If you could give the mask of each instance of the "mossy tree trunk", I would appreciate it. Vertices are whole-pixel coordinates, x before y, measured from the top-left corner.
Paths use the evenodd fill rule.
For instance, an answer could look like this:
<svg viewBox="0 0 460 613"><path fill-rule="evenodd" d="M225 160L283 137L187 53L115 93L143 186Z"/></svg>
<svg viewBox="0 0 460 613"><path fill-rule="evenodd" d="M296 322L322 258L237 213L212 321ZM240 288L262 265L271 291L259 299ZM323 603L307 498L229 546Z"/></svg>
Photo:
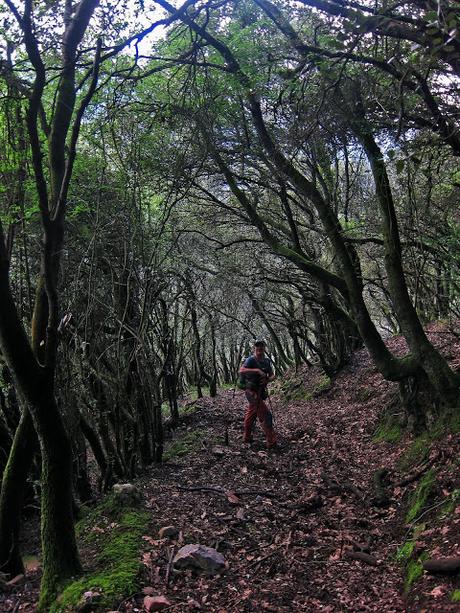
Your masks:
<svg viewBox="0 0 460 613"><path fill-rule="evenodd" d="M83 0L74 7L67 1L64 11L61 56L62 66L53 109L51 125L47 127L42 107L43 95L48 77L34 25L33 2L25 2L22 15L10 1L6 3L22 32L27 55L34 71L34 79L28 101L27 128L38 203L43 229L41 269L37 290L32 327L32 339L28 339L12 296L9 279L9 259L3 228L0 223L0 348L11 373L19 396L28 407L39 441L42 458L42 530L43 574L39 609L46 612L60 585L81 571L73 526L72 465L71 445L55 399L55 379L58 339L59 309L57 283L64 237L64 219L68 193L82 117L94 93L97 83L101 44L97 45L92 78L77 110L74 115L76 97L75 66L78 48L97 4L97 0ZM0 504L12 509L17 502L17 492L7 487L8 481L3 484ZM24 475L25 469L18 466L22 455L11 453L9 470ZM49 179L43 164L45 154L41 148L46 143L49 162ZM19 518L21 509L16 509Z"/></svg>
<svg viewBox="0 0 460 613"><path fill-rule="evenodd" d="M216 336L215 325L212 313L209 316L212 350L212 374L209 383L210 397L216 397L217 393L218 375L217 361L216 340Z"/></svg>
<svg viewBox="0 0 460 613"><path fill-rule="evenodd" d="M459 398L460 378L450 367L446 361L428 339L417 312L409 294L402 262L402 251L398 224L392 192L382 152L376 142L369 125L363 117L355 118L353 124L354 130L364 147L372 169L381 214L385 253L385 265L392 302L403 332L412 353L420 367L420 374L418 378L426 390L428 382L441 403L450 406L456 406Z"/></svg>
<svg viewBox="0 0 460 613"><path fill-rule="evenodd" d="M177 376L175 362L175 344L168 320L168 311L166 302L163 298L159 297L158 301L160 309L162 344L164 359L163 369L164 385L170 410L171 427L176 428L179 422L179 411L177 399L178 395L177 388Z"/></svg>
<svg viewBox="0 0 460 613"><path fill-rule="evenodd" d="M196 296L193 288L192 281L189 277L184 279L187 292L187 303L190 314L192 328L194 339L193 348L195 381L197 390L197 397L202 398L203 396L202 387L205 382L210 383L211 378L207 373L205 369L202 357L201 342L201 336L198 323L198 315L196 305Z"/></svg>
<svg viewBox="0 0 460 613"><path fill-rule="evenodd" d="M4 573L13 577L24 572L24 567L19 546L19 541L21 521L21 515L26 489L25 485L37 445L37 440L29 410L24 410L15 435L3 476L0 500L0 572Z"/></svg>
<svg viewBox="0 0 460 613"><path fill-rule="evenodd" d="M79 574L81 570L74 530L72 480L72 457L70 441L62 420L53 394L45 393L39 400L35 409L37 413L40 412L40 420L35 419L42 456L42 489L41 524L43 571L40 599L40 605L43 610L51 603L58 589L67 580Z"/></svg>
<svg viewBox="0 0 460 613"><path fill-rule="evenodd" d="M15 379L16 386L28 407L39 440L42 457L42 538L43 561L42 598L44 611L48 605L59 584L81 571L76 544L73 524L72 459L70 442L54 397L54 380L36 360L18 316L11 295L5 268L0 269L0 288L3 298L0 314L0 347ZM30 446L32 424L27 412L22 417L12 449L2 486L0 508L8 512L1 516L8 520L8 514L15 513L15 521L1 524L1 540L7 542L9 538L16 545L24 485L33 455L33 450ZM2 252L0 248L0 265Z"/></svg>

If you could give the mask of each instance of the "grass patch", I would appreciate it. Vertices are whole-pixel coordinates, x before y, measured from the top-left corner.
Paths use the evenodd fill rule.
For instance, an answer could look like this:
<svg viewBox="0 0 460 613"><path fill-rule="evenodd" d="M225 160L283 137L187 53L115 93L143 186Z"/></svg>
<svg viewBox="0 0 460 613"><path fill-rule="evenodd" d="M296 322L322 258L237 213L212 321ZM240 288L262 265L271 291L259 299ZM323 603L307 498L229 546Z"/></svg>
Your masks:
<svg viewBox="0 0 460 613"><path fill-rule="evenodd" d="M431 439L438 439L448 434L458 434L460 431L460 413L457 406L456 408L447 408L443 410L436 421L430 433Z"/></svg>
<svg viewBox="0 0 460 613"><path fill-rule="evenodd" d="M396 562L405 568L404 591L406 595L410 590L413 584L422 576L424 571L423 566L423 561L429 557L427 553L423 552L418 558L413 557L416 544L415 540L410 540L404 543L398 550L395 556ZM422 525L414 529L414 537L418 530L417 529L421 530L426 526Z"/></svg>
<svg viewBox="0 0 460 613"><path fill-rule="evenodd" d="M386 413L381 418L373 437L373 441L377 443L385 442L392 443L398 443L402 437L402 428L396 416Z"/></svg>
<svg viewBox="0 0 460 613"><path fill-rule="evenodd" d="M406 576L404 584L404 590L406 594L410 590L414 583L420 579L424 572L423 565L423 561L428 558L428 554L424 553L416 560L409 560L406 569Z"/></svg>
<svg viewBox="0 0 460 613"><path fill-rule="evenodd" d="M402 545L398 550L395 557L396 561L401 564L406 565L411 558L415 547L415 541L408 541Z"/></svg>
<svg viewBox="0 0 460 613"><path fill-rule="evenodd" d="M235 383L224 383L220 385L219 384L218 389L225 390L233 390L235 386Z"/></svg>
<svg viewBox="0 0 460 613"><path fill-rule="evenodd" d="M316 397L320 395L324 392L330 389L331 385L331 379L327 375L323 375L319 382L317 383L311 393L312 393L312 397Z"/></svg>
<svg viewBox="0 0 460 613"><path fill-rule="evenodd" d="M460 412L455 408L444 409L438 418L433 427L429 432L425 432L416 438L398 462L397 468L402 471L409 469L424 461L428 455L430 444L433 440L441 438L447 434L456 434L460 432ZM398 416L385 412L380 418L377 428L374 434L373 440L377 443L381 442L398 443L401 439L403 434L403 430L399 422ZM362 393L359 389L356 393L356 398L360 400L361 393L366 397L369 390L363 387Z"/></svg>
<svg viewBox="0 0 460 613"><path fill-rule="evenodd" d="M197 412L199 407L195 404L188 404L190 405L186 405L179 407L179 416L187 416L192 415Z"/></svg>
<svg viewBox="0 0 460 613"><path fill-rule="evenodd" d="M449 498L442 507L440 514L440 519L445 519L454 513L455 509L458 505L458 502L460 498L460 489L454 489L451 493Z"/></svg>
<svg viewBox="0 0 460 613"><path fill-rule="evenodd" d="M454 591L451 597L451 601L455 603L460 602L460 589L458 589Z"/></svg>
<svg viewBox="0 0 460 613"><path fill-rule="evenodd" d="M184 405L178 407L179 416L186 416L194 414L198 409L195 403L197 399L191 401ZM161 410L163 418L167 419L171 416L171 412L170 407L168 402L164 402L161 406Z"/></svg>
<svg viewBox="0 0 460 613"><path fill-rule="evenodd" d="M177 457L181 457L193 451L197 451L206 437L206 433L195 429L194 431L188 432L170 444L163 454L163 461L167 461Z"/></svg>
<svg viewBox="0 0 460 613"><path fill-rule="evenodd" d="M327 375L322 375L320 379L316 381L311 385L306 385L304 381L290 381L288 380L282 383L281 391L284 395L286 401L309 401L319 396L331 387L331 380Z"/></svg>
<svg viewBox="0 0 460 613"><path fill-rule="evenodd" d="M287 395L287 398L291 401L299 401L303 400L307 401L312 400L313 396L312 392L304 389L305 388L301 387L293 391L291 394Z"/></svg>
<svg viewBox="0 0 460 613"><path fill-rule="evenodd" d="M397 465L397 469L402 472L407 471L421 463L428 457L430 446L430 439L427 434L423 434L415 439L400 458L398 460Z"/></svg>
<svg viewBox="0 0 460 613"><path fill-rule="evenodd" d="M83 577L67 585L51 608L49 613L62 613L74 611L86 601L84 594L91 592L93 595L90 601L92 611L105 611L113 608L125 597L137 591L139 587L138 577L141 566L140 557L142 538L148 527L149 514L145 510L137 508L120 507L113 497L108 497L95 509L91 511L77 526L77 533L80 543L94 550L94 570Z"/></svg>
<svg viewBox="0 0 460 613"><path fill-rule="evenodd" d="M435 480L435 471L431 468L422 478L418 487L412 494L409 501L409 508L405 519L406 523L412 523L421 514L432 494Z"/></svg>
<svg viewBox="0 0 460 613"><path fill-rule="evenodd" d="M198 394L196 386L192 386L189 390L189 395L191 400L197 400L198 398ZM201 387L203 396L209 395L209 388L210 387L206 386Z"/></svg>

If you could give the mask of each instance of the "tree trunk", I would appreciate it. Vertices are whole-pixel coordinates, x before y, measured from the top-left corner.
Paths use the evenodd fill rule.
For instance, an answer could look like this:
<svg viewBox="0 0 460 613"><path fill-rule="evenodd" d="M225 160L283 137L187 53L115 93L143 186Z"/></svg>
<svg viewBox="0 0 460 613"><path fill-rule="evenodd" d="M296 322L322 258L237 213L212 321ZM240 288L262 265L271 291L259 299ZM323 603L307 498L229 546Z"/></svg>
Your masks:
<svg viewBox="0 0 460 613"><path fill-rule="evenodd" d="M215 326L213 321L211 317L210 322L211 339L212 347L212 357L211 355L212 363L212 375L209 382L210 397L212 398L216 397L217 393L217 385L218 375L217 364L216 341Z"/></svg>
<svg viewBox="0 0 460 613"><path fill-rule="evenodd" d="M98 435L94 429L84 417L80 414L80 427L83 434L90 446L92 452L100 470L101 476L99 485L102 486L102 484L106 479L108 464L105 453Z"/></svg>
<svg viewBox="0 0 460 613"><path fill-rule="evenodd" d="M454 406L458 403L460 384L460 378L450 367L447 362L435 348L428 339L409 295L402 263L400 237L391 188L382 154L367 123L360 122L356 119L353 125L356 133L363 145L372 168L382 219L382 226L385 250L385 266L388 276L388 280L394 308L401 326L403 334L413 355L426 374L433 389L441 402L450 406Z"/></svg>
<svg viewBox="0 0 460 613"><path fill-rule="evenodd" d="M3 475L10 452L12 444L12 440L9 429L8 429L4 420L0 416L0 479L3 478Z"/></svg>
<svg viewBox="0 0 460 613"><path fill-rule="evenodd" d="M80 501L83 503L89 502L93 498L91 485L88 473L87 453L86 442L82 432L79 428L75 434L74 453L73 451L74 461L75 487Z"/></svg>
<svg viewBox="0 0 460 613"><path fill-rule="evenodd" d="M72 473L72 458L70 441L64 426L54 396L44 389L42 395L31 408L32 415L39 439L42 458L42 490L41 523L43 567L44 570L41 585L39 608L44 611L48 609L58 590L65 582L82 571L76 545L73 516Z"/></svg>
<svg viewBox="0 0 460 613"><path fill-rule="evenodd" d="M25 408L15 434L9 457L3 476L0 500L0 571L13 577L25 572L19 547L19 539L21 520L21 516L26 488L27 478L37 445L37 439L29 411Z"/></svg>

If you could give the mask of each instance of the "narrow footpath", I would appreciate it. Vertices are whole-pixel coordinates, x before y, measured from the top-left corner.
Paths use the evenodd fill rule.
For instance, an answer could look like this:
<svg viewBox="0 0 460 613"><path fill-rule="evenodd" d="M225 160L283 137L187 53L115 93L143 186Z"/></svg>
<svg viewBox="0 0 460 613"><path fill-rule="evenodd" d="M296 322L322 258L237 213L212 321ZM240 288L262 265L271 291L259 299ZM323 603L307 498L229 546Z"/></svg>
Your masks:
<svg viewBox="0 0 460 613"><path fill-rule="evenodd" d="M459 587L457 579L442 579L425 574L418 582L416 597L404 598L405 569L395 557L411 533L405 521L408 499L420 481L419 476L406 484L404 470L398 475L398 460L413 442L407 434L399 443L374 440L384 407L396 411L397 386L383 380L373 366L366 351L362 350L330 385L316 385L316 392L302 399L286 401L286 382L279 382L271 399L276 429L284 446L280 453L266 452L260 427L256 428L256 442L250 450L242 444L242 422L245 405L244 392L220 391L217 399L203 398L196 403L196 410L175 434L175 441L193 440L193 449L181 457L173 457L161 467L153 468L143 484L157 529L171 525L180 531L176 539L153 539L145 554L146 582L157 593L165 594L177 611L200 610L214 613L281 612L440 612L459 611L459 605L451 603L452 591ZM173 572L170 561L179 548L188 542L214 547L225 556L227 570L215 577ZM442 530L435 515L432 524L422 524L416 545L429 551L437 537L436 553L459 556L460 508L453 506ZM460 439L458 434L433 445L426 444L425 452L444 458L455 457ZM438 472L440 496L455 502L456 498L442 486L442 480L454 490L460 487L458 471L450 466L443 478L442 466ZM382 505L375 487L375 474L385 467L394 483L402 483L389 489L388 500ZM402 339L391 339L392 349L400 353L406 351ZM315 375L306 369L297 376L304 381ZM452 358L459 363L460 347L456 343ZM443 336L434 329L435 336L442 345ZM167 449L174 450L178 443L174 441Z"/></svg>
<svg viewBox="0 0 460 613"><path fill-rule="evenodd" d="M310 401L291 402L287 407L279 400L272 399L275 425L284 446L279 454L264 450L262 433L258 427L254 447L246 449L241 442L242 417L245 404L243 392L223 391L215 401L207 398L199 401L199 408L183 429L182 435L199 431L197 449L154 470L145 484L151 494L148 505L164 526L171 525L180 528L180 542L155 540L145 562L151 570L150 583L164 586L162 567L177 547L184 543L198 543L216 548L225 556L229 569L215 578L171 574L166 592L171 601L196 602L205 610L217 613L251 611L293 612L298 611L404 611L401 574L395 566L386 563L396 551L392 521L397 509L388 508L383 511L372 507L369 500L373 471L386 464L388 450L372 442L374 423L371 406L365 402L350 405L349 390L341 391L337 380L331 390ZM362 550L364 562L346 557L356 550ZM228 428L228 447L225 433Z"/></svg>
<svg viewBox="0 0 460 613"><path fill-rule="evenodd" d="M424 572L420 561L429 557L460 556L460 474L457 456L460 443L460 419L450 435L414 441L408 434L393 438L376 436L382 425L382 412L398 417L397 387L383 380L373 366L366 351L357 352L348 366L331 382L315 369L305 368L275 383L270 401L282 447L281 451L266 451L260 426L256 425L254 445L249 449L242 444L243 415L246 404L243 391L220 390L216 398L205 397L185 407L181 425L166 442L164 464L152 467L136 482L152 519L143 538L141 589L118 605L118 612L131 613L142 611L145 596L163 596L169 603L163 611L223 613L296 613L301 612L446 613L460 610L452 600L460 591L460 575L438 576ZM182 546L193 543L212 547L225 557L225 570L214 576L174 570L172 560ZM35 612L39 573L32 571L24 587L0 599L0 611ZM435 327L430 332L434 341L448 352L454 368L460 367L460 342ZM417 490L424 493L411 521L407 520L407 509ZM391 339L391 349L401 354L406 350L402 339ZM378 474L386 486L383 493L375 486ZM429 488L422 481L430 475Z"/></svg>

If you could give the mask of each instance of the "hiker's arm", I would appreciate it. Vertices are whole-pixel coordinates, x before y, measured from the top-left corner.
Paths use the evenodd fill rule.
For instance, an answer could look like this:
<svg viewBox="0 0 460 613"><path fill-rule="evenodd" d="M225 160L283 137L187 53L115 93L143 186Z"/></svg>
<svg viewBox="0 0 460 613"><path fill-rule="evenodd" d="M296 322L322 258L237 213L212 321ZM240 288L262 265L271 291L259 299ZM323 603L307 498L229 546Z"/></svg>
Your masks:
<svg viewBox="0 0 460 613"><path fill-rule="evenodd" d="M269 364L266 375L267 377L267 383L273 381L275 378L276 377L274 371L271 361Z"/></svg>
<svg viewBox="0 0 460 613"><path fill-rule="evenodd" d="M252 373L257 374L262 376L266 376L265 373L261 369L257 368L248 368L243 365L243 366L240 367L239 373L242 374L247 374Z"/></svg>

